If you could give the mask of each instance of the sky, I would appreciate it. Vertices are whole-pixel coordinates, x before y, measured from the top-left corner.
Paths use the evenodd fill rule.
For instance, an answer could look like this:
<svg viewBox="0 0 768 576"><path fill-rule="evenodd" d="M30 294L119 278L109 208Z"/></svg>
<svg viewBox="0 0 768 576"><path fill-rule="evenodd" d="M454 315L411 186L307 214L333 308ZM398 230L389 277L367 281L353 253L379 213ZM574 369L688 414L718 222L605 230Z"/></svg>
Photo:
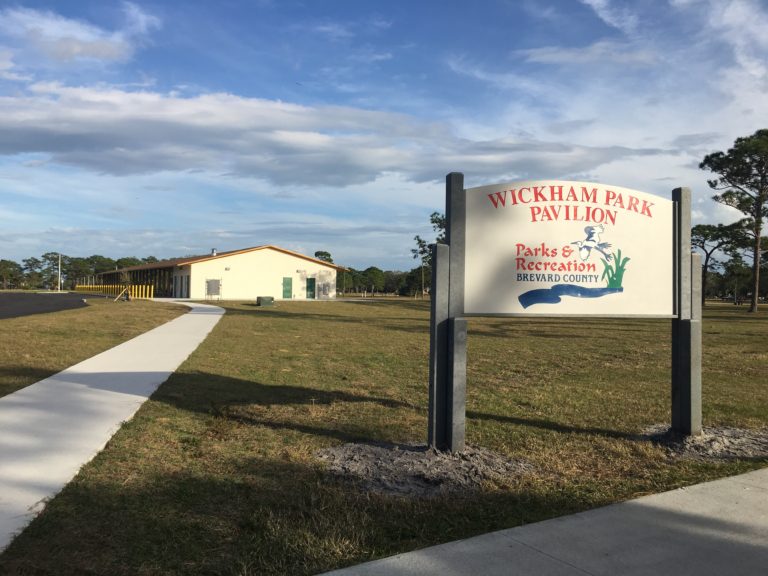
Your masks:
<svg viewBox="0 0 768 576"><path fill-rule="evenodd" d="M433 239L428 215L444 210L445 174L462 171L467 187L526 179L582 180L637 189L669 198L671 189L686 185L693 190L693 223L732 222L741 214L712 202L706 173L697 166L707 153L730 148L736 138L768 126L768 0L223 0L211 1L0 0L0 258L18 261L52 251L83 258L92 254L165 258L273 244L311 255L318 250L330 251L336 263L357 268L412 269L415 233Z"/></svg>

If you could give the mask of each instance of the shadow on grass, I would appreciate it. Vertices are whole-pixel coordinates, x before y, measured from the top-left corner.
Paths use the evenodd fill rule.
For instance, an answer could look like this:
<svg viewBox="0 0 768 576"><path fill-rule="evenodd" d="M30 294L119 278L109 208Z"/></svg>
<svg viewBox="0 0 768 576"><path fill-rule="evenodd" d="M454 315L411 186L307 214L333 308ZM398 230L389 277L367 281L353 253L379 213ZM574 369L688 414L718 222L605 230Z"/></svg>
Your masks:
<svg viewBox="0 0 768 576"><path fill-rule="evenodd" d="M262 318L266 320L283 320L293 322L305 322L349 325L370 327L374 326L378 330L428 336L429 330L429 317L417 318L408 315L398 316L356 316L337 314L316 313L301 311L255 308L251 310L239 308L227 308L226 315L233 317L240 315L252 318ZM311 327L307 327L308 332L317 332L316 324Z"/></svg>
<svg viewBox="0 0 768 576"><path fill-rule="evenodd" d="M262 426L276 430L291 430L309 435L326 437L345 442L364 442L389 440L382 436L382 430L373 425L366 427L350 419L337 421L331 426L316 425L307 419L310 411L316 408L324 409L334 404L374 404L379 411L393 410L393 418L398 410L412 411L419 408L410 403L391 398L352 393L347 391L278 384L270 384L203 373L175 373L153 396L153 400L171 405L183 410L220 417L248 425ZM279 408L303 408L297 413L281 414Z"/></svg>
<svg viewBox="0 0 768 576"><path fill-rule="evenodd" d="M643 439L637 434L622 432L608 429L589 427L587 428L570 426L551 421L539 419L530 419L517 417L483 413L474 411L466 411L467 418L485 420L490 420L502 423L548 430L566 434L600 435L612 438L630 440L639 440Z"/></svg>
<svg viewBox="0 0 768 576"><path fill-rule="evenodd" d="M48 370L26 366L6 366L0 368L0 398L2 398L56 374L59 370Z"/></svg>
<svg viewBox="0 0 768 576"><path fill-rule="evenodd" d="M248 425L262 426L276 430L287 430L349 442L376 442L392 440L382 436L382 430L373 426L366 429L351 421L337 421L334 427L283 419L275 419L262 412L254 413L238 408L253 406L264 408L287 406L321 407L339 403L372 403L388 410L402 409L427 413L427 403L421 406L391 398L378 397L338 390L326 390L301 386L269 384L202 373L175 374L153 397L154 400L166 403L185 410L222 417ZM634 433L595 427L576 427L550 420L525 418L467 410L467 418L557 432L564 434L597 435L624 440L647 441ZM393 411L392 420L397 422L397 414Z"/></svg>
<svg viewBox="0 0 768 576"><path fill-rule="evenodd" d="M233 457L226 463L227 474L205 471L192 463L174 471L161 466L135 477L140 464L127 455L121 459L100 456L75 481L65 488L0 557L0 574L54 574L61 576L89 574L216 574L309 575L423 547L568 514L606 503L587 500L577 485L561 485L555 490L524 484L508 491L471 493L460 497L414 500L363 493L350 484L340 484L324 474L318 466L265 457ZM754 527L704 514L650 507L644 513L616 512L618 549L608 540L594 541L605 527L605 514L582 517L578 534L569 532L560 525L550 527L559 538L575 538L588 548L597 547L620 556L626 566L642 565L655 551L642 552L622 543L624 538L654 538L670 558L683 557L679 544L685 542L717 573L729 573L729 566L763 567L765 548L756 541ZM436 573L452 573L452 554L432 555ZM479 567L488 548L464 549ZM496 537L501 555L511 544L509 539Z"/></svg>
<svg viewBox="0 0 768 576"><path fill-rule="evenodd" d="M129 575L138 574L216 574L307 575L443 542L577 510L585 505L568 492L537 494L526 491L503 493L474 493L461 497L414 500L364 493L351 484L339 483L316 466L270 458L231 458L226 475L192 470L156 471L141 475L138 482L130 476L139 464L120 463L125 476L109 473L110 459L100 457L74 482L65 488L0 557L0 574L54 574L60 576L91 574Z"/></svg>
<svg viewBox="0 0 768 576"><path fill-rule="evenodd" d="M413 404L390 398L378 397L344 391L280 384L266 384L250 380L239 379L218 375L197 372L193 373L175 373L158 391L152 398L161 401L168 401L181 408L197 411L210 411L212 401L218 405L234 404L285 405L327 405L336 402L366 402L375 403L387 408L412 408Z"/></svg>

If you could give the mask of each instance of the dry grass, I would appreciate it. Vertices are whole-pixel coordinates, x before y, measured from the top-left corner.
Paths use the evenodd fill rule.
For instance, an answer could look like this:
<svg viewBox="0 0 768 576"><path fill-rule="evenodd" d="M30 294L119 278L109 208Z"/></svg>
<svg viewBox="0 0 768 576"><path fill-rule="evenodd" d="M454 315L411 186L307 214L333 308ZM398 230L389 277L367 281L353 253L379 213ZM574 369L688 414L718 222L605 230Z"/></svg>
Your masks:
<svg viewBox="0 0 768 576"><path fill-rule="evenodd" d="M0 397L6 395L49 376L162 324L185 312L187 308L177 305L135 300L129 303L89 297L89 305L84 308L0 320Z"/></svg>
<svg viewBox="0 0 768 576"><path fill-rule="evenodd" d="M428 330L428 303L397 301L377 303L285 303L264 310L244 304L226 304L228 312L207 340L45 511L0 557L0 572L19 574L311 574L423 546L555 516L763 466L767 460L708 462L677 460L635 435L648 426L669 420L669 322L555 319L475 320L470 322L467 431L469 443L533 462L535 472L457 499L411 500L365 493L330 479L312 454L319 448L351 441L424 441L426 433ZM705 325L704 402L706 423L750 427L768 426L765 349L768 315L749 316L734 306L707 309Z"/></svg>

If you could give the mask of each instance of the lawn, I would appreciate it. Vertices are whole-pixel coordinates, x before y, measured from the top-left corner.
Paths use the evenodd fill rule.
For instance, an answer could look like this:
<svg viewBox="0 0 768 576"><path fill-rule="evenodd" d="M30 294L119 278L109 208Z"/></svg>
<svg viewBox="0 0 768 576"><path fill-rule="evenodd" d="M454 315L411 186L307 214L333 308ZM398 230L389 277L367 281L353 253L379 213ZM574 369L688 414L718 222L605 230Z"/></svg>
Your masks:
<svg viewBox="0 0 768 576"><path fill-rule="evenodd" d="M147 331L185 313L189 309L179 305L136 300L129 302L114 302L112 298L88 297L88 307L0 320L0 397L4 396L58 372Z"/></svg>
<svg viewBox="0 0 768 576"><path fill-rule="evenodd" d="M677 459L637 435L651 425L669 422L670 321L583 319L471 319L468 355L467 443L531 462L533 471L458 497L415 500L369 493L330 478L314 455L318 449L347 442L424 442L426 435L428 331L428 303L403 300L386 302L281 303L270 309L232 302L212 334L107 446L0 557L0 574L311 574L449 540L548 518L768 465L768 459L705 461ZM704 310L704 424L759 428L768 426L767 353L768 314L748 315L743 308L722 304Z"/></svg>

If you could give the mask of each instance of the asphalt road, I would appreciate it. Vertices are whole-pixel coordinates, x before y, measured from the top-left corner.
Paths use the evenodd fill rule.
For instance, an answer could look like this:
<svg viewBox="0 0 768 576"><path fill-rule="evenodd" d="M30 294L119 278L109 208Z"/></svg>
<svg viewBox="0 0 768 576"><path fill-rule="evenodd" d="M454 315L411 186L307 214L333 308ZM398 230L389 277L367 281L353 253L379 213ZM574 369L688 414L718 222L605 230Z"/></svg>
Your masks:
<svg viewBox="0 0 768 576"><path fill-rule="evenodd" d="M88 306L83 301L83 295L75 293L64 293L10 292L0 294L0 319L19 317L35 314L55 312L63 310L73 309Z"/></svg>

